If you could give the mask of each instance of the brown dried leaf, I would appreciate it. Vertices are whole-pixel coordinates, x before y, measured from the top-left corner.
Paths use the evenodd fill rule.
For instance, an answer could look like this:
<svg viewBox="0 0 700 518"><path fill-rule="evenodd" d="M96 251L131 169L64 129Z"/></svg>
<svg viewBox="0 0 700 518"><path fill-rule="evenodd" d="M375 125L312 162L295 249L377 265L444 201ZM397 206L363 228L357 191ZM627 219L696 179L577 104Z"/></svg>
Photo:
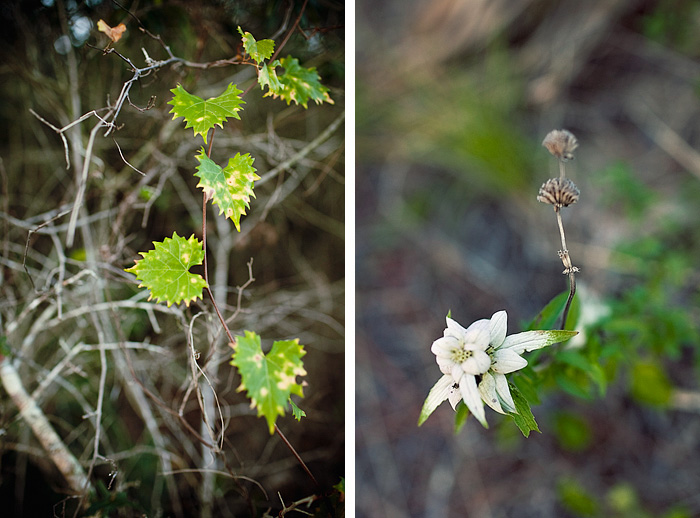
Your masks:
<svg viewBox="0 0 700 518"><path fill-rule="evenodd" d="M115 43L121 38L125 30L126 32L126 27L124 23L121 23L114 28L110 27L107 23L100 19L97 24L98 30L104 33Z"/></svg>

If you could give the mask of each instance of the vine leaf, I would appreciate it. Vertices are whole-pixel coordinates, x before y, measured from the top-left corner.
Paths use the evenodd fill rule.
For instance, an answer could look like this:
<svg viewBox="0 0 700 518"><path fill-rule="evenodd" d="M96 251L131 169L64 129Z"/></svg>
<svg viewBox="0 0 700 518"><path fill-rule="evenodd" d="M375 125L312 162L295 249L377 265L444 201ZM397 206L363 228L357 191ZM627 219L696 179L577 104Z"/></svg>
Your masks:
<svg viewBox="0 0 700 518"><path fill-rule="evenodd" d="M178 304L183 301L188 306L191 301L202 297L203 290L207 285L204 279L198 274L189 273L190 267L202 264L204 253L202 243L192 235L189 239L179 236L175 232L172 238L166 238L161 242L154 242L154 249L148 252L139 252L144 258L135 261L135 265L124 271L134 273L141 282L139 286L148 288L150 292L149 300L155 298L157 302L166 301L168 308L172 304Z"/></svg>
<svg viewBox="0 0 700 518"><path fill-rule="evenodd" d="M265 95L270 95L284 99L289 105L293 100L296 104L300 104L306 108L309 100L313 100L318 104L325 102L332 104L334 103L328 93L329 89L320 83L320 78L315 68L305 68L300 66L298 59L289 56L286 58L282 58L278 64L284 68L284 72L276 76L281 86L275 90L271 84L269 92ZM273 65L277 64L277 60L272 64Z"/></svg>
<svg viewBox="0 0 700 518"><path fill-rule="evenodd" d="M257 408L258 417L265 416L271 436L274 432L274 427L277 416L285 416L285 407L292 393L303 398L303 386L296 381L296 376L302 376L306 374L301 359L306 353L297 339L280 341L275 341L270 351L266 354L262 351L260 338L255 332L245 331L245 337L236 336L235 352L230 363L238 368L242 381L237 391L246 391L252 408Z"/></svg>
<svg viewBox="0 0 700 518"><path fill-rule="evenodd" d="M240 26L238 26L238 31L241 35L244 48L247 53L259 64L266 59L268 59L273 55L275 43L274 40L266 39L257 41L250 32L243 32Z"/></svg>
<svg viewBox="0 0 700 518"><path fill-rule="evenodd" d="M207 156L203 147L196 157L200 163L195 174L200 180L196 187L201 187L205 193L206 197L219 206L219 214L223 213L234 222L236 229L240 232L240 216L246 214L246 210L249 206L250 196L255 197L253 190L254 182L261 178L255 173L256 169L252 166L254 159L247 153L243 155L237 153L235 157L229 159L228 165L222 168Z"/></svg>
<svg viewBox="0 0 700 518"><path fill-rule="evenodd" d="M175 95L172 100L167 102L173 106L170 112L174 114L173 119L184 117L186 124L185 129L192 127L195 135L201 134L206 144L208 131L217 125L222 128L224 123L231 117L241 120L237 112L241 110L241 104L245 103L240 97L242 91L237 88L235 84L229 84L225 92L218 96L205 100L186 91L180 84L170 91Z"/></svg>
<svg viewBox="0 0 700 518"><path fill-rule="evenodd" d="M279 66L279 60L276 60L269 65L267 63L263 63L258 73L258 81L262 89L267 86L270 92L277 92L281 91L283 87L277 75L275 68L275 66ZM270 93L266 94L270 96Z"/></svg>

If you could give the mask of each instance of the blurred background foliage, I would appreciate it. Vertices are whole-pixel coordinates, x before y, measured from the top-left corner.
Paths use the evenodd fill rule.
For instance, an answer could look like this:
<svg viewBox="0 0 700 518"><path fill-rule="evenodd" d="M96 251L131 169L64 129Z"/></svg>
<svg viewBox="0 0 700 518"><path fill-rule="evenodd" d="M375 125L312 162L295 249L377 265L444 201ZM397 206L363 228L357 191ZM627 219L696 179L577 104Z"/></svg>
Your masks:
<svg viewBox="0 0 700 518"><path fill-rule="evenodd" d="M4 354L12 354L30 393L55 371L36 399L72 452L87 466L92 456L95 429L93 416L101 371L99 347L108 347L100 451L94 477L108 487L95 504L109 507L109 516L210 516L259 515L310 495L329 493L343 474L344 429L343 374L344 356L344 155L343 124L311 147L310 143L343 117L344 105L344 4L336 1L184 1L33 0L4 2L0 8L0 276L0 333ZM144 304L149 294L122 270L173 231L201 238L201 193L193 176L202 140L169 114L170 90L179 83L203 99L221 94L231 81L246 91L241 118L216 131L212 159L224 163L238 152L251 154L260 177L278 167L278 173L258 183L240 234L214 210L209 212L209 271L214 289L235 336L252 329L262 336L265 349L275 340L297 338L307 347L305 399L298 402L309 417L298 423L289 414L278 423L321 484L315 487L277 436L269 437L265 420L257 418L237 389L240 381L229 364L230 354L207 300L179 308ZM303 67L315 67L335 104L305 108L263 96L250 65L190 66L180 62L137 80L118 118L119 130L105 139L103 129L96 138L75 244L66 247L67 212L75 200L87 138L97 121L93 116L65 133L72 146L68 170L60 137L28 111L61 128L85 113L112 104L133 73L118 55L102 53L108 40L96 27L99 18L114 26L124 22L128 29L113 48L142 67L146 58L166 59L163 43L183 60L203 64L242 56L238 25L259 39L274 38L279 46L303 10L300 22L279 57L296 56ZM61 482L4 392L0 398L1 500L11 516L48 516L64 499ZM200 355L200 365L211 372L225 423L224 463L214 464L185 425L199 430L202 412L189 388L188 339ZM199 467L233 472L239 479L219 475L208 489ZM238 290L249 278L248 263L252 260L253 282ZM140 25L162 39L162 43L138 30Z"/></svg>
<svg viewBox="0 0 700 518"><path fill-rule="evenodd" d="M698 3L693 1L456 0L357 2L357 467L359 516L472 516L481 517L644 516L687 517L700 515L700 469L694 460L700 430L699 277L695 265L700 249L700 132ZM559 173L556 162L540 144L550 129L572 130L581 144L566 171L582 191L579 202L563 211L569 251L578 268L579 336L559 349L530 354L546 361L543 398L533 411L543 432L524 439L508 418L489 413L489 431L471 420L459 436L452 436L453 411L445 404L419 430L415 425L423 400L439 375L429 344L441 335L448 310L463 326L505 308L509 314L509 334L522 330L551 299L568 288L557 254L560 242L552 209L535 201L540 184ZM527 369L515 383L527 389Z"/></svg>

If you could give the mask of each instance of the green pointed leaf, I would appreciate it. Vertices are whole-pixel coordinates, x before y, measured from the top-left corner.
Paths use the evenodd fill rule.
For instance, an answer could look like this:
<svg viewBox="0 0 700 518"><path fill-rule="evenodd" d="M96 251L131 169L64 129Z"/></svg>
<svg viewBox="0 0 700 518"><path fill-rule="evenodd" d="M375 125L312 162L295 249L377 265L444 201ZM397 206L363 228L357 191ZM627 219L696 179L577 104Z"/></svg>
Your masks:
<svg viewBox="0 0 700 518"><path fill-rule="evenodd" d="M203 147L196 157L200 163L195 174L200 180L196 187L201 187L209 199L219 206L219 214L223 214L234 222L236 229L240 232L240 216L246 214L246 210L249 206L250 196L255 197L253 190L254 182L260 179L252 165L254 160L249 154L241 155L237 153L235 157L231 158L227 166L223 168L207 157Z"/></svg>
<svg viewBox="0 0 700 518"><path fill-rule="evenodd" d="M148 252L140 252L144 259L135 261L135 265L125 270L136 275L137 279L141 281L140 287L147 287L150 292L149 300L155 298L157 302L165 301L168 307L172 304L178 304L183 301L188 306L190 302L198 298L202 298L202 291L207 285L205 281L200 275L189 272L190 267L202 264L204 253L202 245L193 235L188 239L178 236L175 231L172 238L165 238L163 242L154 242L154 249Z"/></svg>
<svg viewBox="0 0 700 518"><path fill-rule="evenodd" d="M318 104L325 102L334 104L328 93L328 89L320 83L320 78L317 73L315 68L304 68L299 65L299 61L295 58L289 56L280 60L280 65L285 69L283 74L277 76L281 85L279 89L270 88L270 91L265 95L270 95L281 98L289 104L293 101L307 108L308 101L312 100Z"/></svg>
<svg viewBox="0 0 700 518"><path fill-rule="evenodd" d="M294 417L297 421L301 421L302 417L306 417L306 413L294 403L294 402L290 397L289 401Z"/></svg>
<svg viewBox="0 0 700 518"><path fill-rule="evenodd" d="M205 100L189 93L180 85L170 91L174 94L173 99L167 103L173 106L170 112L174 114L173 119L184 117L186 124L185 128L193 127L194 135L201 134L206 144L208 131L217 125L222 128L224 123L231 117L241 119L237 112L242 109L240 105L245 103L240 97L241 91L233 84L229 84L225 92L219 96Z"/></svg>
<svg viewBox="0 0 700 518"><path fill-rule="evenodd" d="M541 433L535 420L534 416L531 411L529 403L514 384L509 383L509 388L514 401L517 413L512 413L508 414L514 421L524 436L527 438L532 430Z"/></svg>
<svg viewBox="0 0 700 518"><path fill-rule="evenodd" d="M243 32L239 25L238 31L241 35L245 51L258 63L270 58L274 51L274 47L275 43L274 40L267 39L256 41L252 34L248 32Z"/></svg>
<svg viewBox="0 0 700 518"><path fill-rule="evenodd" d="M455 421L453 430L455 435L459 433L462 429L466 423L468 416L469 418L470 412L466 404L462 401L460 401L456 409Z"/></svg>
<svg viewBox="0 0 700 518"><path fill-rule="evenodd" d="M286 404L291 394L303 397L302 386L296 382L296 377L306 375L301 359L306 353L297 340L275 341L269 354L264 354L261 347L261 338L256 334L246 330L244 337L236 336L235 350L231 364L238 368L242 381L237 391L247 391L247 395L251 402L251 406L257 408L258 416L265 416L269 428L270 434L274 434L274 426L277 416L283 416Z"/></svg>
<svg viewBox="0 0 700 518"><path fill-rule="evenodd" d="M570 292L567 290L554 297L540 312L533 320L527 328L528 330L545 328L549 329L554 328L559 326L564 308ZM567 322L565 328L570 330L576 327L580 313L579 297L574 297L569 314L567 318Z"/></svg>

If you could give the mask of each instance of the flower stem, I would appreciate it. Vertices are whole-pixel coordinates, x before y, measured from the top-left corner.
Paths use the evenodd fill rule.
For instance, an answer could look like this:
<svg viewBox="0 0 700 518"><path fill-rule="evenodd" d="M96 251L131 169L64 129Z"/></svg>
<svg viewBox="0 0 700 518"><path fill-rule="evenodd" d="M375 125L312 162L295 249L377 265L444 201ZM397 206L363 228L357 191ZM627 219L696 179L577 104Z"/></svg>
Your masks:
<svg viewBox="0 0 700 518"><path fill-rule="evenodd" d="M568 315L576 290L575 274L573 271L569 273L569 279L570 291L564 310L562 318L562 322L560 328L562 330L566 329L565 328Z"/></svg>
<svg viewBox="0 0 700 518"><path fill-rule="evenodd" d="M559 256L561 259L565 268L563 274L568 274L570 291L563 313L560 329L564 330L565 328L567 319L576 290L575 273L579 269L573 265L566 245L565 234L561 215L559 207L555 207L555 211L557 218L558 225L560 233L562 248L559 252Z"/></svg>

